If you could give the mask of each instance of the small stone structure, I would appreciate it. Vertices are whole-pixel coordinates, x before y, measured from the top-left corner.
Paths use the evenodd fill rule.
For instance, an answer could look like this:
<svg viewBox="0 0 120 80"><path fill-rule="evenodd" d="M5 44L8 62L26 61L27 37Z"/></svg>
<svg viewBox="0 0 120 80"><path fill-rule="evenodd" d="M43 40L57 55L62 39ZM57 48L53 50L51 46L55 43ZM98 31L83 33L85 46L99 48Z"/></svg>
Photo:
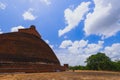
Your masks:
<svg viewBox="0 0 120 80"><path fill-rule="evenodd" d="M69 65L61 66L59 61L54 53L47 43L45 43L41 36L36 30L34 25L33 24L30 28L24 29L19 29L18 32L14 32L8 33L0 34L0 72L29 72L48 72L63 71L67 70L68 66Z"/></svg>

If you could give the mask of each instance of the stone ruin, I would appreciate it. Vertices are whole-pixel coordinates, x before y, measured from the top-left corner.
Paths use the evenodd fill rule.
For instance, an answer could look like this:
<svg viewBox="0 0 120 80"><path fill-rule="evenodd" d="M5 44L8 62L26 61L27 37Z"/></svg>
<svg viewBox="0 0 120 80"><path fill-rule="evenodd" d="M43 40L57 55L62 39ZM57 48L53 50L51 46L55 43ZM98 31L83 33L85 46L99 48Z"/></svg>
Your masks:
<svg viewBox="0 0 120 80"><path fill-rule="evenodd" d="M59 61L54 53L47 43L41 38L41 36L36 30L34 25L33 25L29 27L31 28L23 29L19 29L18 32L5 33L1 34L0 35L0 72L4 73L15 72L24 72L28 73L33 72L49 72L64 71L68 69L68 65L66 64L63 66L61 66Z"/></svg>

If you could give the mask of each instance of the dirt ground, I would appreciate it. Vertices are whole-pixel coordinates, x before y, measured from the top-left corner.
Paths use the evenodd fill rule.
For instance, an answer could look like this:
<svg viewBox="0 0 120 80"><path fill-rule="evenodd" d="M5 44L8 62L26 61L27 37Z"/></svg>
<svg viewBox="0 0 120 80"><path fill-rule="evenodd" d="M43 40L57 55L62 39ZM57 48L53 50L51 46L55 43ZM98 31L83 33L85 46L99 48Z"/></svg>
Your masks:
<svg viewBox="0 0 120 80"><path fill-rule="evenodd" d="M71 72L73 71L70 71L66 72L58 72L44 73L11 73L7 74L9 73L4 74L0 74L0 80L120 80L120 72L115 72L101 71L79 71Z"/></svg>

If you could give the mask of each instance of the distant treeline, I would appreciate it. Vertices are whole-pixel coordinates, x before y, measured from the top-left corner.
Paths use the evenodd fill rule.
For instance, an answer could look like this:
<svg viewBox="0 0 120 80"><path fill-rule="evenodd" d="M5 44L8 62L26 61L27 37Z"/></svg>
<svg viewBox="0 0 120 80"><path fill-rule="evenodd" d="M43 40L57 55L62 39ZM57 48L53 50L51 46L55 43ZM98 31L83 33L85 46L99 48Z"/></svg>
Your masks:
<svg viewBox="0 0 120 80"><path fill-rule="evenodd" d="M103 70L116 71L120 71L120 60L112 61L111 60L108 56L105 55L105 53L98 53L94 55L91 55L90 58L89 56L85 62L88 64L85 66L80 66L82 65L76 66L70 66L69 69L74 70Z"/></svg>

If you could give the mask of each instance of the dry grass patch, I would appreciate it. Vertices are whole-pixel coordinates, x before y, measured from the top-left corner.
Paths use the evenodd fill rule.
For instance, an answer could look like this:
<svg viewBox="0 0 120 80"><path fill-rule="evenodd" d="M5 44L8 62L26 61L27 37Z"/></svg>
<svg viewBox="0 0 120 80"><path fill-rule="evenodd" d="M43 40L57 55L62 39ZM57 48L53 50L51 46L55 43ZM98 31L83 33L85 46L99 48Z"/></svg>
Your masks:
<svg viewBox="0 0 120 80"><path fill-rule="evenodd" d="M120 72L115 72L101 71L76 71L74 72L61 72L47 73L21 73L17 74L19 73L15 74L0 74L0 80L120 80Z"/></svg>

